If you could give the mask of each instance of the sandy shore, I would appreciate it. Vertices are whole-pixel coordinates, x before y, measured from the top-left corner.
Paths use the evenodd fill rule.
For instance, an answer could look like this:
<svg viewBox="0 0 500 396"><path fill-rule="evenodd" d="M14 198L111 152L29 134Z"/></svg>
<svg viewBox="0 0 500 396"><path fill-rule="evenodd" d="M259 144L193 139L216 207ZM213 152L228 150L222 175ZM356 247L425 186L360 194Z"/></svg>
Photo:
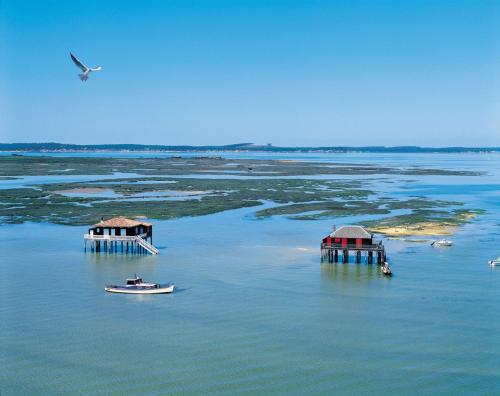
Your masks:
<svg viewBox="0 0 500 396"><path fill-rule="evenodd" d="M442 236L449 235L453 234L455 227L434 223L418 223L414 225L390 226L382 226L371 228L370 227L370 231L377 233L395 237L400 236Z"/></svg>
<svg viewBox="0 0 500 396"><path fill-rule="evenodd" d="M456 231L457 227L468 222L477 216L477 213L473 212L459 213L454 218L448 219L442 222L418 222L413 224L391 225L381 225L368 228L372 231L370 232L382 234L392 237L423 236L441 236L452 235Z"/></svg>

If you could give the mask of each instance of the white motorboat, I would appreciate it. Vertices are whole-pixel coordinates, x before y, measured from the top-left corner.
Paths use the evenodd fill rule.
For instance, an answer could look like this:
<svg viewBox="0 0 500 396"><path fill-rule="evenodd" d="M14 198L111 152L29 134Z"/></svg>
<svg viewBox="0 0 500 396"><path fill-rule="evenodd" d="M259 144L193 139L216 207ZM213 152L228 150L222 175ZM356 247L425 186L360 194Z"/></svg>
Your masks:
<svg viewBox="0 0 500 396"><path fill-rule="evenodd" d="M126 280L126 285L122 286L116 285L106 285L105 291L114 293L137 294L158 294L173 293L175 285L171 284L165 284L163 285L155 283L149 283L143 282L142 278L135 275L135 277Z"/></svg>
<svg viewBox="0 0 500 396"><path fill-rule="evenodd" d="M488 261L489 266L493 267L498 266L500 266L500 257L499 257L495 259L493 259Z"/></svg>
<svg viewBox="0 0 500 396"><path fill-rule="evenodd" d="M431 244L431 246L437 247L446 246L452 246L453 244L454 243L450 240L444 239L440 239L442 240L433 241Z"/></svg>

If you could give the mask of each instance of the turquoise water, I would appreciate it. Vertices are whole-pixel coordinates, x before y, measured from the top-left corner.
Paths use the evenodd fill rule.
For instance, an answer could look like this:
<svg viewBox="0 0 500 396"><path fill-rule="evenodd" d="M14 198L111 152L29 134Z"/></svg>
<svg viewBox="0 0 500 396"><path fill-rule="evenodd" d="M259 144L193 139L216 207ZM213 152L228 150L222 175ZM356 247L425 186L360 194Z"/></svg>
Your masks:
<svg viewBox="0 0 500 396"><path fill-rule="evenodd" d="M395 275L392 279L384 278L376 266L349 264L320 264L318 243L335 222L338 226L346 220L296 221L279 218L256 220L253 207L214 215L154 223L154 244L162 249L157 257L84 254L82 236L87 228L34 224L0 226L0 321L0 371L1 395L264 395L455 394L492 395L500 393L500 271L488 268L487 260L500 255L500 155L392 155L346 154L334 161L412 165L488 171L484 177L405 177L393 184L379 184L387 193L396 196L422 195L465 202L468 207L485 209L489 212L457 231L452 248L432 249L429 244L389 240L385 241ZM107 283L117 283L136 273L151 281L173 282L179 287L173 295L134 296L106 294L102 287Z"/></svg>

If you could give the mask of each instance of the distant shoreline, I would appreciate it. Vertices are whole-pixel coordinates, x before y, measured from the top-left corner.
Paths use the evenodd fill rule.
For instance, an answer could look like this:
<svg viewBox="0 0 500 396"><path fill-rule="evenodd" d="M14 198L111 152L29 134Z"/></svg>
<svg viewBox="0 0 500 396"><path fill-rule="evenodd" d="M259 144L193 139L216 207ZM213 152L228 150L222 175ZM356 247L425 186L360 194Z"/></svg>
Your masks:
<svg viewBox="0 0 500 396"><path fill-rule="evenodd" d="M225 151L240 152L296 153L500 153L500 147L430 147L408 146L395 146L391 147L379 146L365 146L361 147L349 146L315 147L283 147L268 145L257 145L249 143L215 146L189 146L185 145L179 146L155 145L119 144L81 145L73 144L51 143L0 143L0 152L66 152L70 153L93 152L186 152L221 152Z"/></svg>

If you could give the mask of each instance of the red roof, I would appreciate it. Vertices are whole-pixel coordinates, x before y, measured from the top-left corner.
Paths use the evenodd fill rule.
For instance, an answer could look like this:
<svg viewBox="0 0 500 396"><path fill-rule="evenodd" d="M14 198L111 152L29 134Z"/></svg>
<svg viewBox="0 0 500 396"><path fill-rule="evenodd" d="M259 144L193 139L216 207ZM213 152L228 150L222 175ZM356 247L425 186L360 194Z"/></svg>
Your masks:
<svg viewBox="0 0 500 396"><path fill-rule="evenodd" d="M357 238L366 239L371 239L372 235L361 226L343 226L338 229L334 231L330 235L330 237L335 238L344 238L359 239Z"/></svg>
<svg viewBox="0 0 500 396"><path fill-rule="evenodd" d="M139 221L134 220L123 217L116 217L106 220L102 220L98 223L93 225L93 227L99 227L122 228L130 228L138 226L152 226L152 224L150 223Z"/></svg>

